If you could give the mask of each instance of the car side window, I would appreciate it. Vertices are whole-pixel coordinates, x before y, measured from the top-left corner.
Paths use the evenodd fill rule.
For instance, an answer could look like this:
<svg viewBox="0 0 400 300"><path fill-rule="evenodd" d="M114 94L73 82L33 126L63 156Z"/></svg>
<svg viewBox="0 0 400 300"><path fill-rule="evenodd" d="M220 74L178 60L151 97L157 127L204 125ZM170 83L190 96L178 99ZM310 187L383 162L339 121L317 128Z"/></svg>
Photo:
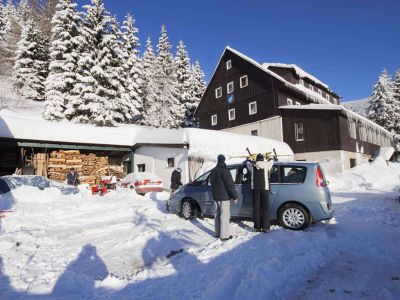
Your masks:
<svg viewBox="0 0 400 300"><path fill-rule="evenodd" d="M282 183L291 184L300 184L304 183L306 176L306 169L305 167L291 166L283 166L282 168L281 175L281 179Z"/></svg>
<svg viewBox="0 0 400 300"><path fill-rule="evenodd" d="M208 181L210 174L210 172L208 172L204 174L195 179L193 182L194 185L206 185L209 180Z"/></svg>
<svg viewBox="0 0 400 300"><path fill-rule="evenodd" d="M239 181L237 181L241 184L250 184L251 182L251 174L249 170L248 170L246 166L243 166L241 169Z"/></svg>
<svg viewBox="0 0 400 300"><path fill-rule="evenodd" d="M231 174L233 180L235 184L237 184L239 175L237 167L230 167L228 168Z"/></svg>
<svg viewBox="0 0 400 300"><path fill-rule="evenodd" d="M273 184L279 183L279 167L277 166L273 166L270 172L270 183L274 183Z"/></svg>

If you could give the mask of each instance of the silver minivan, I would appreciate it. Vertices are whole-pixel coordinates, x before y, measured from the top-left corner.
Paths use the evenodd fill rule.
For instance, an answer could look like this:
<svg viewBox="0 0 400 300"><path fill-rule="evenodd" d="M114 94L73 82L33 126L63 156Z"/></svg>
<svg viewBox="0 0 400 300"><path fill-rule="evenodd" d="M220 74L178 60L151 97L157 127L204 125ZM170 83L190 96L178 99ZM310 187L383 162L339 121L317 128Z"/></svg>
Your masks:
<svg viewBox="0 0 400 300"><path fill-rule="evenodd" d="M271 189L270 194L270 220L279 222L281 226L294 230L301 230L316 222L334 217L330 192L321 167L319 163L297 162L278 162L274 164L270 174ZM199 216L208 217L213 217L215 210L209 179L210 171L196 179L192 182L183 186L170 196L169 209L187 219L195 218ZM231 203L231 217L246 218L252 218L252 204L251 175L245 164L227 165L230 171L238 193L238 204Z"/></svg>

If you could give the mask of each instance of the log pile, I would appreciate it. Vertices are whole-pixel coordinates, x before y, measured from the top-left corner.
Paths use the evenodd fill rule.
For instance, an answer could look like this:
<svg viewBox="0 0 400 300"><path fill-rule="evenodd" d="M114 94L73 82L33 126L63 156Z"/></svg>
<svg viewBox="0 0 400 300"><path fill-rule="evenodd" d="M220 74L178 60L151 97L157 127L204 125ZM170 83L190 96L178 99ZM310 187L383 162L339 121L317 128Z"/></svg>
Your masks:
<svg viewBox="0 0 400 300"><path fill-rule="evenodd" d="M100 157L93 154L81 154L79 150L61 150L57 151L51 151L48 166L48 175L51 180L64 181L68 172L73 167L79 174L85 176L81 183L86 183L93 185L97 183L101 180L101 176L107 175L108 163L108 156Z"/></svg>

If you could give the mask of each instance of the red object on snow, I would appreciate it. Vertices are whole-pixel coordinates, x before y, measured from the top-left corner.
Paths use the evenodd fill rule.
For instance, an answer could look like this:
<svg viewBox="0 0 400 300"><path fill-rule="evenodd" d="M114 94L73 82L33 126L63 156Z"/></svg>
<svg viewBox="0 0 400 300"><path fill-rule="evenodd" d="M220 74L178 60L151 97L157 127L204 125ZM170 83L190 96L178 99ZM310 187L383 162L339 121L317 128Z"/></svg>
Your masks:
<svg viewBox="0 0 400 300"><path fill-rule="evenodd" d="M94 186L91 188L92 194L93 195L98 195L102 196L106 194L108 191L106 187L102 186Z"/></svg>

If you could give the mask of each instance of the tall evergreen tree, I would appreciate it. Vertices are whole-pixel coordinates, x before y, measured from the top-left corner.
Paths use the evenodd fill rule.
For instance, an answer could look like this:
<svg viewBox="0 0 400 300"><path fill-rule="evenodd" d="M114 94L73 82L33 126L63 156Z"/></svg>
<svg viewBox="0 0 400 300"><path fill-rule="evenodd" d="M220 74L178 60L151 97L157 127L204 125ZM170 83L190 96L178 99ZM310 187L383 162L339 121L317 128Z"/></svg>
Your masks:
<svg viewBox="0 0 400 300"><path fill-rule="evenodd" d="M116 125L117 123L130 122L134 108L126 99L126 94L121 81L121 75L123 71L121 59L122 55L120 46L115 30L115 21L106 10L102 0L91 0L91 5L84 6L85 10L79 38L81 47L79 56L78 65L77 83L73 91L74 95L74 99L72 103L72 110L68 117L77 122L90 123L101 126Z"/></svg>
<svg viewBox="0 0 400 300"><path fill-rule="evenodd" d="M143 119L143 102L142 98L143 94L141 87L143 80L142 62L139 56L139 47L140 45L138 35L138 30L135 26L135 21L132 15L129 13L123 23L122 30L122 43L125 74L125 87L134 108L135 109L133 119L138 122Z"/></svg>
<svg viewBox="0 0 400 300"><path fill-rule="evenodd" d="M393 88L390 76L386 70L383 70L378 80L373 89L373 92L371 96L369 101L368 114L368 118L370 119L379 125L392 132L396 132L396 126L399 122L399 117L397 105L394 96Z"/></svg>
<svg viewBox="0 0 400 300"><path fill-rule="evenodd" d="M157 47L157 52L155 76L155 88L156 98L152 106L150 106L147 112L147 122L150 126L159 127L177 128L181 125L180 122L182 118L183 111L179 105L176 88L176 68L173 56L170 51L172 46L169 42L166 28L163 24L161 31L161 35Z"/></svg>
<svg viewBox="0 0 400 300"><path fill-rule="evenodd" d="M186 113L188 109L188 106L191 100L191 69L190 60L183 41L180 41L177 47L177 52L175 58L177 78L176 83L177 96L178 98L180 108L184 113L180 116L182 117L180 126L184 126Z"/></svg>
<svg viewBox="0 0 400 300"><path fill-rule="evenodd" d="M400 69L398 69L395 74L393 81L393 90L394 96L398 104L399 102L400 104Z"/></svg>
<svg viewBox="0 0 400 300"><path fill-rule="evenodd" d="M156 58L152 44L151 40L149 37L146 42L146 48L143 57L142 79L141 85L142 97L143 117L142 124L150 126L150 124L148 116L150 109L154 104L156 100L157 96L156 91L155 77L156 65Z"/></svg>
<svg viewBox="0 0 400 300"><path fill-rule="evenodd" d="M0 42L3 41L4 41L7 30L7 21L5 12L5 8L2 3L1 1L0 3Z"/></svg>
<svg viewBox="0 0 400 300"><path fill-rule="evenodd" d="M77 50L79 46L79 42L77 38L79 34L80 20L79 14L76 10L76 4L74 0L61 0L56 7L56 12L52 20L53 30L53 36L50 49L50 58L49 75L46 81L46 100L45 104L44 117L51 120L60 120L66 117L64 113L68 107L68 104L71 100L71 92L76 83L76 75L78 56Z"/></svg>
<svg viewBox="0 0 400 300"><path fill-rule="evenodd" d="M194 114L200 102L206 88L205 77L203 70L201 68L200 64L197 60L192 68L191 79L190 81L191 93L190 101L186 105L185 117L183 127L198 127L199 125L197 118L195 118Z"/></svg>
<svg viewBox="0 0 400 300"><path fill-rule="evenodd" d="M33 21L27 20L20 39L18 43L18 48L16 52L16 61L14 67L15 74L14 77L14 86L25 98L37 101L44 101L45 88L44 84L48 71L48 67L47 63L48 59L48 49L47 40L45 36L35 25Z"/></svg>

